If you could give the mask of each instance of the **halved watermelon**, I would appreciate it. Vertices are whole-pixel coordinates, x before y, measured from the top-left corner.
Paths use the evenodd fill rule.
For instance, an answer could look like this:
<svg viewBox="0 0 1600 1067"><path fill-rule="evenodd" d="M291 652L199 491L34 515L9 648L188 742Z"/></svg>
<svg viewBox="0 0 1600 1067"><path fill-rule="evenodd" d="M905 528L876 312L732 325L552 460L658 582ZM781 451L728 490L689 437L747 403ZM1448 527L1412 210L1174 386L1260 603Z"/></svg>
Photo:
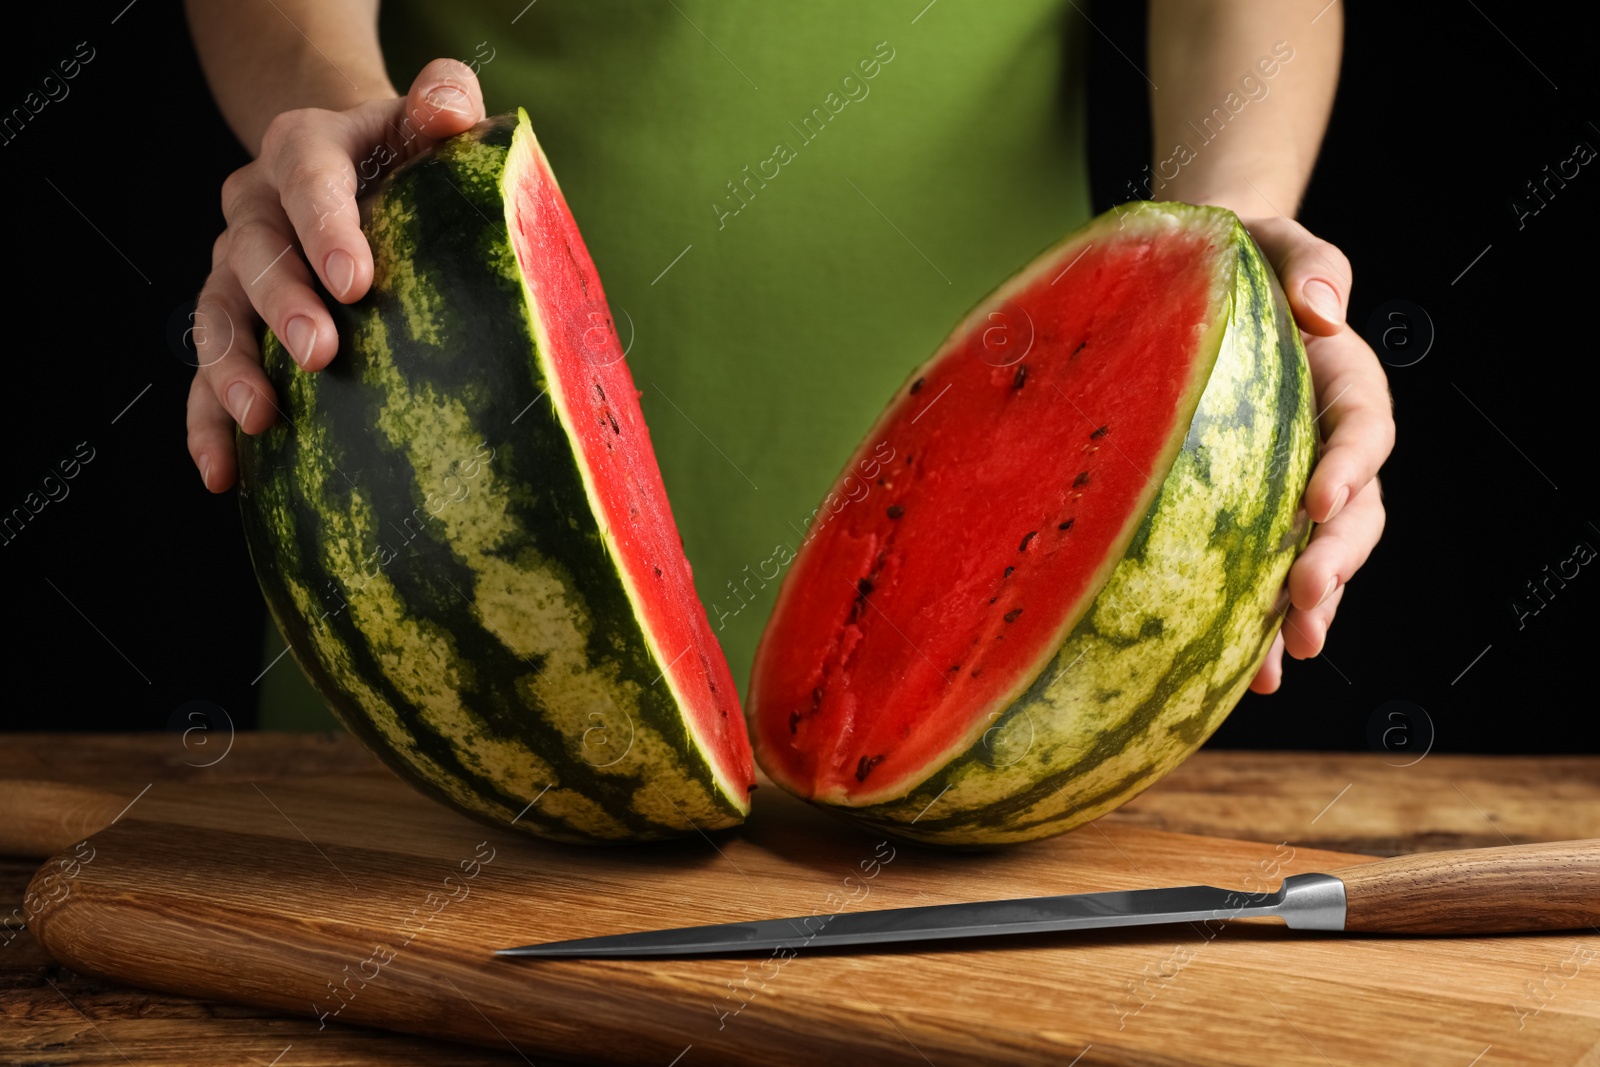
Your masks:
<svg viewBox="0 0 1600 1067"><path fill-rule="evenodd" d="M1297 330L1269 265L1230 211L1143 202L1109 212L1040 257L978 308L900 391L845 468L849 479L888 454L867 494L835 492L853 501L810 534L787 575L758 651L747 701L758 762L784 788L912 839L971 846L1059 834L1120 804L1169 771L1216 729L1259 667L1281 621L1277 603L1288 568L1310 533L1299 504L1316 448L1309 370Z"/></svg>
<svg viewBox="0 0 1600 1067"><path fill-rule="evenodd" d="M747 814L754 771L735 686L696 593L598 275L525 114L492 119L397 170L379 186L366 227L377 266L371 294L350 308L330 303L342 341L337 359L320 374L302 374L270 334L263 355L285 416L265 434L240 438L242 513L260 585L295 658L338 717L406 779L471 815L543 836L580 842L666 837L737 824Z"/></svg>

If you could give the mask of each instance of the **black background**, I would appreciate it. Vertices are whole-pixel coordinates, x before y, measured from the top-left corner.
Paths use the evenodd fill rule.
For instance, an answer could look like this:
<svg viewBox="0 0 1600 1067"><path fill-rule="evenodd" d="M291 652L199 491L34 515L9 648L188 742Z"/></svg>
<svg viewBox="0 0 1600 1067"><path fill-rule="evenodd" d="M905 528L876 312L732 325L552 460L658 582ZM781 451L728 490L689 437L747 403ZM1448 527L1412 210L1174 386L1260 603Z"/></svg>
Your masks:
<svg viewBox="0 0 1600 1067"><path fill-rule="evenodd" d="M1363 330L1377 308L1400 299L1424 311L1435 335L1425 357L1412 365L1429 329L1414 312L1388 337L1399 444L1383 475L1390 522L1382 544L1350 586L1321 660L1288 663L1283 690L1268 699L1248 694L1211 745L1361 749L1398 723L1400 744L1443 751L1600 751L1600 720L1591 691L1600 564L1587 565L1519 624L1514 599L1536 608L1525 586L1570 557L1579 541L1600 548L1595 467L1597 375L1589 313L1597 303L1595 259L1600 162L1591 162L1520 226L1511 202L1581 142L1600 149L1592 29L1507 0L1471 0L1458 5L1349 4L1343 79L1329 132L1300 219L1346 252L1356 267L1350 321ZM176 3L113 1L11 10L0 69L0 112L9 112L84 41L95 50L63 100L49 104L0 151L6 226L7 405L0 421L0 514L12 509L85 440L95 457L0 553L6 620L0 729L164 729L190 699L215 701L241 726L252 725L263 616L231 496L204 493L184 448L183 406L192 372L168 347L167 325L199 288L221 220L217 193L224 176L247 160L211 105ZM1090 34L1091 161L1097 209L1109 207L1150 158L1141 4L1080 4L1096 27Z"/></svg>

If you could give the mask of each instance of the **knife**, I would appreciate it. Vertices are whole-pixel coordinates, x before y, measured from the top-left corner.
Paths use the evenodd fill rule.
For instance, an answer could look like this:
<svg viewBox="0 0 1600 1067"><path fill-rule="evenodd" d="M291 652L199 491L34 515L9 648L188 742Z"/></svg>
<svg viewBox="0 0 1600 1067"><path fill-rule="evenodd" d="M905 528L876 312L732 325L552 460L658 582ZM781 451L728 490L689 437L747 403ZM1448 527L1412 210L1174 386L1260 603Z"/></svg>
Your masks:
<svg viewBox="0 0 1600 1067"><path fill-rule="evenodd" d="M496 950L496 955L556 958L612 958L704 955L774 949L824 948L1257 917L1277 918L1293 929L1374 933L1461 935L1596 928L1600 921L1600 839L1426 853L1385 859L1321 874L1287 876L1276 892L1248 892L1193 886L1076 894L795 917L584 938Z"/></svg>

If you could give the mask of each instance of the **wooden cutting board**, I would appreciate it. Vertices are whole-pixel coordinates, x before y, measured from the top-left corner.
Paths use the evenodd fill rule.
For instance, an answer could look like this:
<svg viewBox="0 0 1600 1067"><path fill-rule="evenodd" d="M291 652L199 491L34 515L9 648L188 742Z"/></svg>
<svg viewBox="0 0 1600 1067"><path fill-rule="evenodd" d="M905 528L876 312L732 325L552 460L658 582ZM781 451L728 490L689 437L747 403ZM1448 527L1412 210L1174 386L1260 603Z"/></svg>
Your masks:
<svg viewBox="0 0 1600 1067"><path fill-rule="evenodd" d="M392 777L365 775L212 786L157 783L112 825L46 863L33 883L31 927L47 949L69 967L145 987L266 1006L335 1026L351 1022L582 1062L670 1065L843 1063L1260 1064L1600 1064L1600 936L1595 932L1498 938L1411 940L1294 933L1278 925L1240 922L1084 933L953 946L692 960L546 961L492 958L493 947L650 928L798 914L1199 882L1248 890L1274 888L1282 875L1341 867L1364 857L1108 825L1000 853L947 854L867 836L766 786L746 827L735 833L625 849L553 846L478 825L423 798Z"/></svg>

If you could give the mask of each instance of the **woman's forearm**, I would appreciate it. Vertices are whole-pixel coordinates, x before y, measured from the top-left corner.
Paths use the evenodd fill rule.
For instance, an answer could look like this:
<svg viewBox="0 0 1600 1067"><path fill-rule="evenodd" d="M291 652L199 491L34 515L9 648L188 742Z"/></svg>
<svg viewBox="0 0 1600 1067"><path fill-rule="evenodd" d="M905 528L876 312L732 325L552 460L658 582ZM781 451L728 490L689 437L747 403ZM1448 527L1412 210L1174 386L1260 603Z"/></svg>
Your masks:
<svg viewBox="0 0 1600 1067"><path fill-rule="evenodd" d="M1241 215L1296 214L1325 132L1337 84L1342 48L1343 4L1321 0L1149 0L1149 59L1154 140L1149 197L1228 206Z"/></svg>
<svg viewBox="0 0 1600 1067"><path fill-rule="evenodd" d="M271 119L285 110L309 107L342 110L371 99L397 96L387 75L377 33L378 0L185 0L189 25L207 81L227 122L253 156L259 152L262 135Z"/></svg>

